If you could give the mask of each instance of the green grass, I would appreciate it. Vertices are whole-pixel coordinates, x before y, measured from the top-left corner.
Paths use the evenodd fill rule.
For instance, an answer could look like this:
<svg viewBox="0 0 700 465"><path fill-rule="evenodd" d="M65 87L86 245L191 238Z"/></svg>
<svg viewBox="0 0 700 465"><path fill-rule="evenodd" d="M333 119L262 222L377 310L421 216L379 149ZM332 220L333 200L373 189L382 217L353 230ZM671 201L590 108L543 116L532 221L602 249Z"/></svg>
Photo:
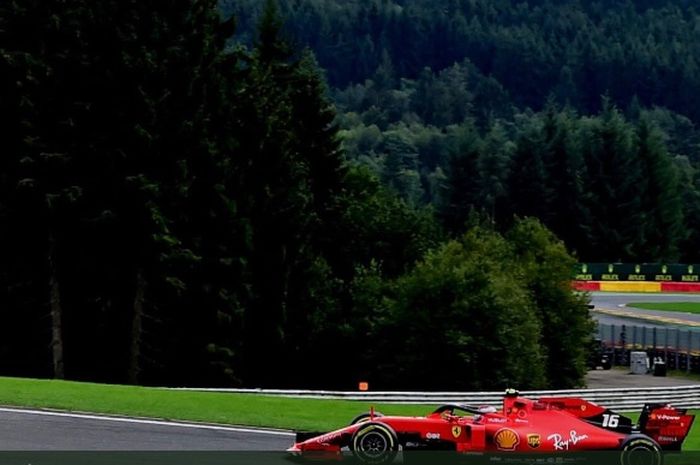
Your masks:
<svg viewBox="0 0 700 465"><path fill-rule="evenodd" d="M122 415L142 417L183 420L301 430L326 431L346 425L354 416L369 410L370 404L365 402L296 399L250 395L175 391L141 387L106 385L49 380L0 378L0 405ZM412 415L423 415L431 410L431 406L386 404L376 403L375 408L385 414ZM684 446L684 450L700 450L700 417Z"/></svg>
<svg viewBox="0 0 700 465"><path fill-rule="evenodd" d="M648 310L666 311L683 312L687 313L700 314L700 302L652 302L648 303L644 302L638 303L628 303L627 306L630 307Z"/></svg>
<svg viewBox="0 0 700 465"><path fill-rule="evenodd" d="M667 375L669 377L683 378L689 380L699 381L700 385L700 373L694 373L696 372L689 373L685 370L668 370Z"/></svg>
<svg viewBox="0 0 700 465"><path fill-rule="evenodd" d="M690 451L700 451L700 411L693 412L698 416L691 432L687 438L683 445L683 450Z"/></svg>
<svg viewBox="0 0 700 465"><path fill-rule="evenodd" d="M135 416L290 429L326 431L345 425L358 414L369 411L370 404L364 402L294 399L253 395L175 391L151 388L81 383L51 380L0 378L0 405L42 408ZM430 410L430 406L376 404L375 408L385 414L423 415Z"/></svg>

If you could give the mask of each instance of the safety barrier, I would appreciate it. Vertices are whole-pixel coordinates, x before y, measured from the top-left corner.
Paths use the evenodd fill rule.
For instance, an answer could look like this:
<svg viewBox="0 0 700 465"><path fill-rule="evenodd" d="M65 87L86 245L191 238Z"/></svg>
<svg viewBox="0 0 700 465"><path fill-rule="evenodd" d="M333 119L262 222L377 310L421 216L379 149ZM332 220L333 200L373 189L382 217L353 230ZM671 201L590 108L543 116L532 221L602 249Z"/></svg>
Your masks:
<svg viewBox="0 0 700 465"><path fill-rule="evenodd" d="M623 292L654 293L668 292L677 293L700 293L700 283L666 282L625 281L573 281L572 285L575 290L584 291Z"/></svg>
<svg viewBox="0 0 700 465"><path fill-rule="evenodd" d="M288 390L262 389L193 388L175 388L180 390L263 395L268 396L313 399L329 399L371 402L394 403L427 404L460 403L483 406L499 406L503 399L503 392L483 392L477 393L455 392L383 392ZM690 386L655 388L611 389L592 389L557 391L523 391L521 395L529 398L552 397L579 397L614 410L623 411L636 411L642 408L645 403L657 403L670 404L679 408L700 409L700 385Z"/></svg>

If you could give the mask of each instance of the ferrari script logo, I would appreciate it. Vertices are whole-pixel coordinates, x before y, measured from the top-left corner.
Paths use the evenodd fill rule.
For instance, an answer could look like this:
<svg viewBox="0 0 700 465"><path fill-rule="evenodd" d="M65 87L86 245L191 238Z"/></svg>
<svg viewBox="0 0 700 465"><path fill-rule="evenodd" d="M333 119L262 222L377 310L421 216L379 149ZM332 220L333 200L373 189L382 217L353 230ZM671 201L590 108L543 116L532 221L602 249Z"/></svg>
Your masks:
<svg viewBox="0 0 700 465"><path fill-rule="evenodd" d="M540 447L541 443L541 438L539 434L529 434L527 437L527 442L529 446L533 449L536 449Z"/></svg>
<svg viewBox="0 0 700 465"><path fill-rule="evenodd" d="M460 435L462 431L462 428L459 426L454 426L452 429L452 433L454 437L454 438L458 438Z"/></svg>
<svg viewBox="0 0 700 465"><path fill-rule="evenodd" d="M518 434L514 431L507 428L503 428L498 431L494 436L494 441L496 445L499 450L508 451L514 451L520 443L520 438Z"/></svg>

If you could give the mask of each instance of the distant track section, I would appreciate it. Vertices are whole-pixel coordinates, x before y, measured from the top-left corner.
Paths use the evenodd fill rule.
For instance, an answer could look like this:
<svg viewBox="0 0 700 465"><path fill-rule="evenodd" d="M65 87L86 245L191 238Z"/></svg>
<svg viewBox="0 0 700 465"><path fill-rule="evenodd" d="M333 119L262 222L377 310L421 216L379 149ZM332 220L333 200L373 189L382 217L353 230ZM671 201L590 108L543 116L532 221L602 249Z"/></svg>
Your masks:
<svg viewBox="0 0 700 465"><path fill-rule="evenodd" d="M328 399L373 402L423 404L459 403L496 406L502 404L503 392L481 392L477 393L457 392L384 392L285 390L266 389L186 388L176 388L182 390L245 394L314 399ZM675 387L653 388L611 389L551 391L522 391L523 396L532 398L547 397L580 397L590 401L616 410L625 411L639 410L647 403L668 403L680 408L700 409L700 385Z"/></svg>

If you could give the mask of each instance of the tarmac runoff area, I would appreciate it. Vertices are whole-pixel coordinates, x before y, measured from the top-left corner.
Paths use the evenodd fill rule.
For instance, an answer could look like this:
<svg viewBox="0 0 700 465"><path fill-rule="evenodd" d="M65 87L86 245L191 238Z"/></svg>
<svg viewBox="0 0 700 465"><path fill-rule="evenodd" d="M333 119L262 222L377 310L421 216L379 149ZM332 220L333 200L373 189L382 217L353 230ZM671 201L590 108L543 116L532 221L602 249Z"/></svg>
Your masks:
<svg viewBox="0 0 700 465"><path fill-rule="evenodd" d="M586 384L588 389L623 388L667 387L682 386L693 386L700 385L700 381L691 379L675 377L656 377L651 374L641 375L631 374L629 368L615 368L610 370L593 370L588 372L586 376Z"/></svg>

